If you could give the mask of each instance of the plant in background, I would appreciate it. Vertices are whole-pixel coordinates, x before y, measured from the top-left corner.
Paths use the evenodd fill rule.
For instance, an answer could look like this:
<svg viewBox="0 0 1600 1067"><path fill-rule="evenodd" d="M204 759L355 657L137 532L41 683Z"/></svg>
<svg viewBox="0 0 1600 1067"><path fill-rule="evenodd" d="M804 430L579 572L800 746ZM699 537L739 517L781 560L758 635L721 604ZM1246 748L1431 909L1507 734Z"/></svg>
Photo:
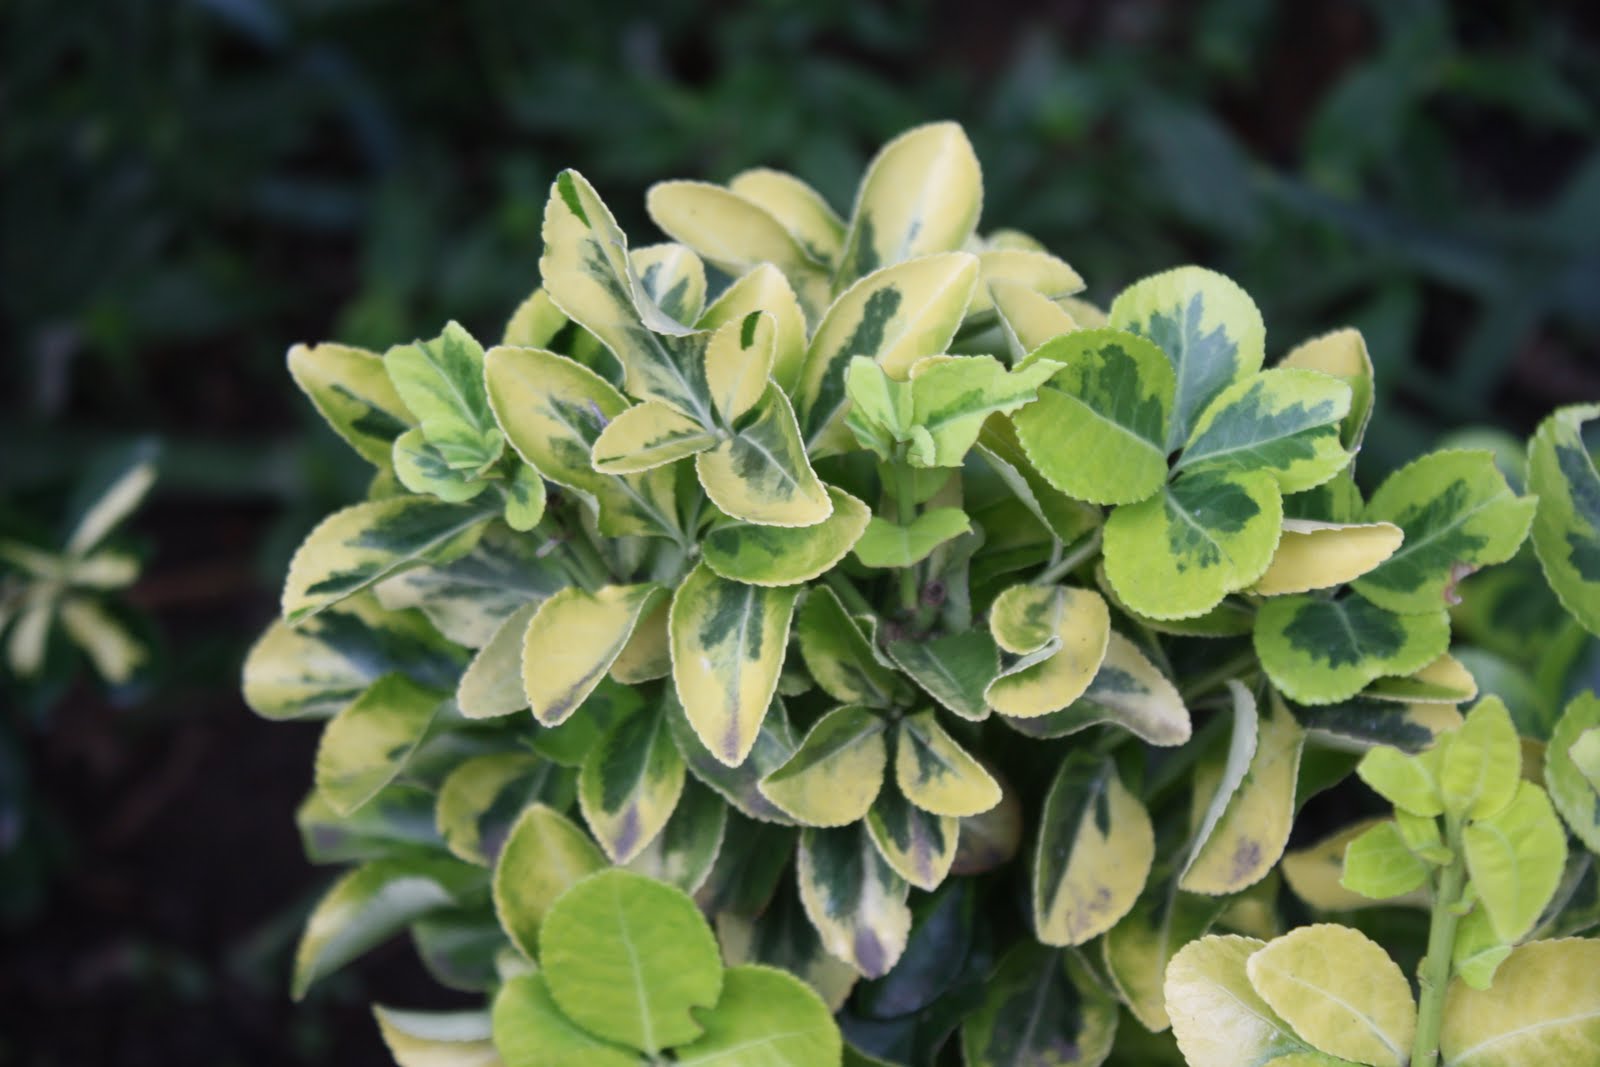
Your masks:
<svg viewBox="0 0 1600 1067"><path fill-rule="evenodd" d="M1535 515L1484 450L1439 451L1394 474L1366 501L1351 472L1372 407L1372 369L1359 334L1346 330L1306 342L1267 369L1265 331L1252 301L1226 277L1188 266L1136 282L1099 312L1074 269L1013 230L978 235L981 172L960 128L936 123L891 141L867 169L848 220L793 176L755 169L723 185L669 181L650 191L648 211L675 243L632 248L595 190L573 170L556 178L545 213L541 284L487 351L462 328L379 355L330 343L290 351L290 372L330 424L377 469L368 498L319 524L290 564L282 611L245 663L246 699L266 717L327 719L300 823L313 860L355 863L314 910L296 958L296 993L404 927L441 982L493 997L493 1012L439 1017L380 1009L380 1022L400 1062L683 1062L737 1029L720 1063L945 1062L958 1046L970 1065L1224 1062L1206 1034L1240 1022L1220 1002L1249 989L1260 1061L1348 1054L1319 1044L1322 1007L1279 995L1301 962L1362 935L1320 924L1270 940L1311 911L1347 911L1356 891L1436 889L1421 1021L1384 989L1385 1029L1399 1064L1451 1015L1451 975L1509 993L1490 1027L1527 1025L1538 998L1517 988L1558 945L1514 948L1562 882L1565 835L1536 784L1517 785L1518 732L1504 706L1486 699L1464 725L1454 706L1477 695L1475 676L1450 654L1452 598L1466 574L1515 555ZM1299 811L1358 767L1400 810L1355 845L1346 887L1335 882L1350 833L1284 857ZM837 1016L848 1043L789 1048L788 1021L723 1003L767 970L778 966L805 981ZM695 895L730 966L720 999L698 935L578 944L598 931L654 928L683 907L640 874ZM1568 728L1571 789L1593 767L1593 723ZM1564 472L1574 515L1593 523L1589 483ZM591 984L560 973L588 956L608 961ZM1523 847L1537 850L1538 876L1507 873ZM1427 932L1402 911L1393 944ZM1550 1041L1589 1033L1576 1015ZM1215 927L1256 939L1202 939Z"/></svg>

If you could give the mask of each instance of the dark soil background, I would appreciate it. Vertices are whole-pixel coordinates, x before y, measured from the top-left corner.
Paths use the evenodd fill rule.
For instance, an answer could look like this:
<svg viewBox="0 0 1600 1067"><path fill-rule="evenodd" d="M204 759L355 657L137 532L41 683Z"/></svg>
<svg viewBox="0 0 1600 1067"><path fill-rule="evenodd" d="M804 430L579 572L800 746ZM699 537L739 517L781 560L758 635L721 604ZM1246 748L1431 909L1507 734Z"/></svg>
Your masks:
<svg viewBox="0 0 1600 1067"><path fill-rule="evenodd" d="M949 116L965 122L986 168L985 225L1027 228L1079 268L1100 300L1130 280L1181 261L1201 262L1233 274L1264 307L1272 359L1303 337L1349 323L1363 327L1379 366L1381 412L1361 464L1366 481L1466 424L1525 434L1551 405L1600 397L1600 9L1582 2L1354 0L974 4L809 2L542 5L493 0L12 0L0 13L0 511L22 525L53 523L78 471L103 447L151 433L164 441L163 480L132 525L148 563L130 598L162 635L161 663L136 691L107 694L85 672L42 688L0 677L0 1065L387 1064L366 1005L445 1006L455 999L424 976L408 944L388 945L291 1006L286 973L301 918L331 874L304 861L291 815L310 783L316 728L259 721L237 697L238 665L271 615L286 557L316 517L361 492L362 469L317 422L282 368L291 342L333 338L378 347L434 332L449 317L490 335L534 284L544 191L560 166L582 168L640 242L654 238L642 211L644 187L663 176L724 177L759 162L800 173L847 211L855 177L877 144L913 123Z"/></svg>

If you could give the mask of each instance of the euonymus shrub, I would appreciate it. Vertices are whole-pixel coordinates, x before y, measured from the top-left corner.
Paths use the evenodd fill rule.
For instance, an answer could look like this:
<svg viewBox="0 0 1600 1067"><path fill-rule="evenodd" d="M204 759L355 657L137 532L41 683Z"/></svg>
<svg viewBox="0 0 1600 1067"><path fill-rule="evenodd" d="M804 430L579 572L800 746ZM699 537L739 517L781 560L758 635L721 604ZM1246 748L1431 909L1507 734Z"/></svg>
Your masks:
<svg viewBox="0 0 1600 1067"><path fill-rule="evenodd" d="M1374 399L1371 366L1359 334L1344 330L1296 346L1269 367L1262 317L1237 284L1193 266L1134 282L1103 311L1078 299L1079 274L1018 232L978 232L980 168L959 128L933 124L892 141L867 170L848 221L795 177L756 169L721 185L670 181L650 191L649 213L675 243L631 247L594 189L572 170L556 178L545 215L541 283L488 350L459 326L381 355L327 343L290 352L290 371L320 412L376 470L370 496L315 528L291 564L282 610L245 665L246 697L265 717L328 719L300 822L313 860L353 864L314 911L296 959L296 992L404 927L439 980L493 1000L483 1015L379 1013L401 1063L830 1063L951 1061L980 1065L1182 1063L1400 1063L1443 1047L1450 1063L1492 1063L1473 1049L1566 1049L1597 1040L1600 986L1565 980L1558 1007L1531 983L1593 970L1586 941L1519 946L1559 886L1593 895L1592 867L1563 866L1567 838L1540 786L1515 772L1537 735L1490 699L1462 725L1478 683L1451 653L1451 605L1468 573L1515 556L1536 514L1485 451L1438 451L1399 471L1364 500L1352 470ZM1576 413L1561 416L1534 442L1539 544L1552 578L1594 623L1597 484ZM1577 702L1547 749L1555 806L1594 844L1595 703ZM1397 812L1284 858L1297 811L1358 768ZM1363 894L1400 896L1392 944L1428 937L1420 1009L1398 967L1354 929L1302 923L1372 902ZM616 866L688 891L714 925L725 975L682 904ZM809 1005L771 966L803 979L843 1024L842 1054Z"/></svg>

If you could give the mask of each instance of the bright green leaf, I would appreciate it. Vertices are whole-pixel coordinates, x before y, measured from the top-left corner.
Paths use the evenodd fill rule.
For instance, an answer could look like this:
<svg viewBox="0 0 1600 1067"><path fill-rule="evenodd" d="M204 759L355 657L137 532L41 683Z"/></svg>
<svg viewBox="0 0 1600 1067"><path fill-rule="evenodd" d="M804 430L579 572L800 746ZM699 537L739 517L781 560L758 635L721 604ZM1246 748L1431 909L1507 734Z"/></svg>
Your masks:
<svg viewBox="0 0 1600 1067"><path fill-rule="evenodd" d="M1472 886L1489 916L1496 936L1504 943L1514 943L1527 934L1558 887L1567 856L1566 833L1544 791L1532 782L1520 781L1510 804L1491 816L1471 821L1463 831L1467 864Z"/></svg>
<svg viewBox="0 0 1600 1067"><path fill-rule="evenodd" d="M1539 497L1533 525L1533 543L1548 582L1566 609L1592 633L1600 633L1600 477L1582 437L1583 424L1600 416L1600 404L1566 406L1545 419L1529 443L1527 477L1529 490Z"/></svg>
<svg viewBox="0 0 1600 1067"><path fill-rule="evenodd" d="M512 826L496 862L492 884L494 908L502 929L528 959L537 959L538 935L545 918L558 898L581 879L606 867L606 857L579 827L557 811L540 803L525 808Z"/></svg>
<svg viewBox="0 0 1600 1067"><path fill-rule="evenodd" d="M859 541L871 517L871 510L861 501L838 488L824 486L832 505L832 512L824 521L803 527L781 527L733 520L706 533L700 545L707 565L723 578L754 585L792 585L814 580L837 565Z"/></svg>

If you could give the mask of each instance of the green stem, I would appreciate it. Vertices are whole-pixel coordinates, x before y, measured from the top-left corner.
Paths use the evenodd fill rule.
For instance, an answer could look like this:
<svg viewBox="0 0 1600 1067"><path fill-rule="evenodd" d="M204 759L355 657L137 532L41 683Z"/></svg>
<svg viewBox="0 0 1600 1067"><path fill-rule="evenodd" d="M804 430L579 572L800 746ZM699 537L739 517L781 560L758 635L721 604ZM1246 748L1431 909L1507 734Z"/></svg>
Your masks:
<svg viewBox="0 0 1600 1067"><path fill-rule="evenodd" d="M1436 1067L1439 1050L1439 1038L1445 994L1451 974L1453 949L1459 917L1454 910L1462 894L1466 876L1459 823L1453 819L1447 819L1446 833L1447 843L1456 858L1440 873L1434 897L1426 955L1419 966L1419 1001L1418 1024L1410 1060L1411 1067Z"/></svg>
<svg viewBox="0 0 1600 1067"><path fill-rule="evenodd" d="M915 473L908 462L898 456L892 462L892 493L896 509L896 521L903 527L909 527L916 517ZM919 607L921 586L918 564L899 568L898 581L900 608L906 615L914 615Z"/></svg>
<svg viewBox="0 0 1600 1067"><path fill-rule="evenodd" d="M616 579L609 566L581 529L565 542L565 546L588 576L600 586L614 583Z"/></svg>
<svg viewBox="0 0 1600 1067"><path fill-rule="evenodd" d="M1070 553L1056 560L1034 579L1032 584L1042 586L1053 585L1095 554L1100 548L1102 537L1102 531L1098 529L1083 541Z"/></svg>

